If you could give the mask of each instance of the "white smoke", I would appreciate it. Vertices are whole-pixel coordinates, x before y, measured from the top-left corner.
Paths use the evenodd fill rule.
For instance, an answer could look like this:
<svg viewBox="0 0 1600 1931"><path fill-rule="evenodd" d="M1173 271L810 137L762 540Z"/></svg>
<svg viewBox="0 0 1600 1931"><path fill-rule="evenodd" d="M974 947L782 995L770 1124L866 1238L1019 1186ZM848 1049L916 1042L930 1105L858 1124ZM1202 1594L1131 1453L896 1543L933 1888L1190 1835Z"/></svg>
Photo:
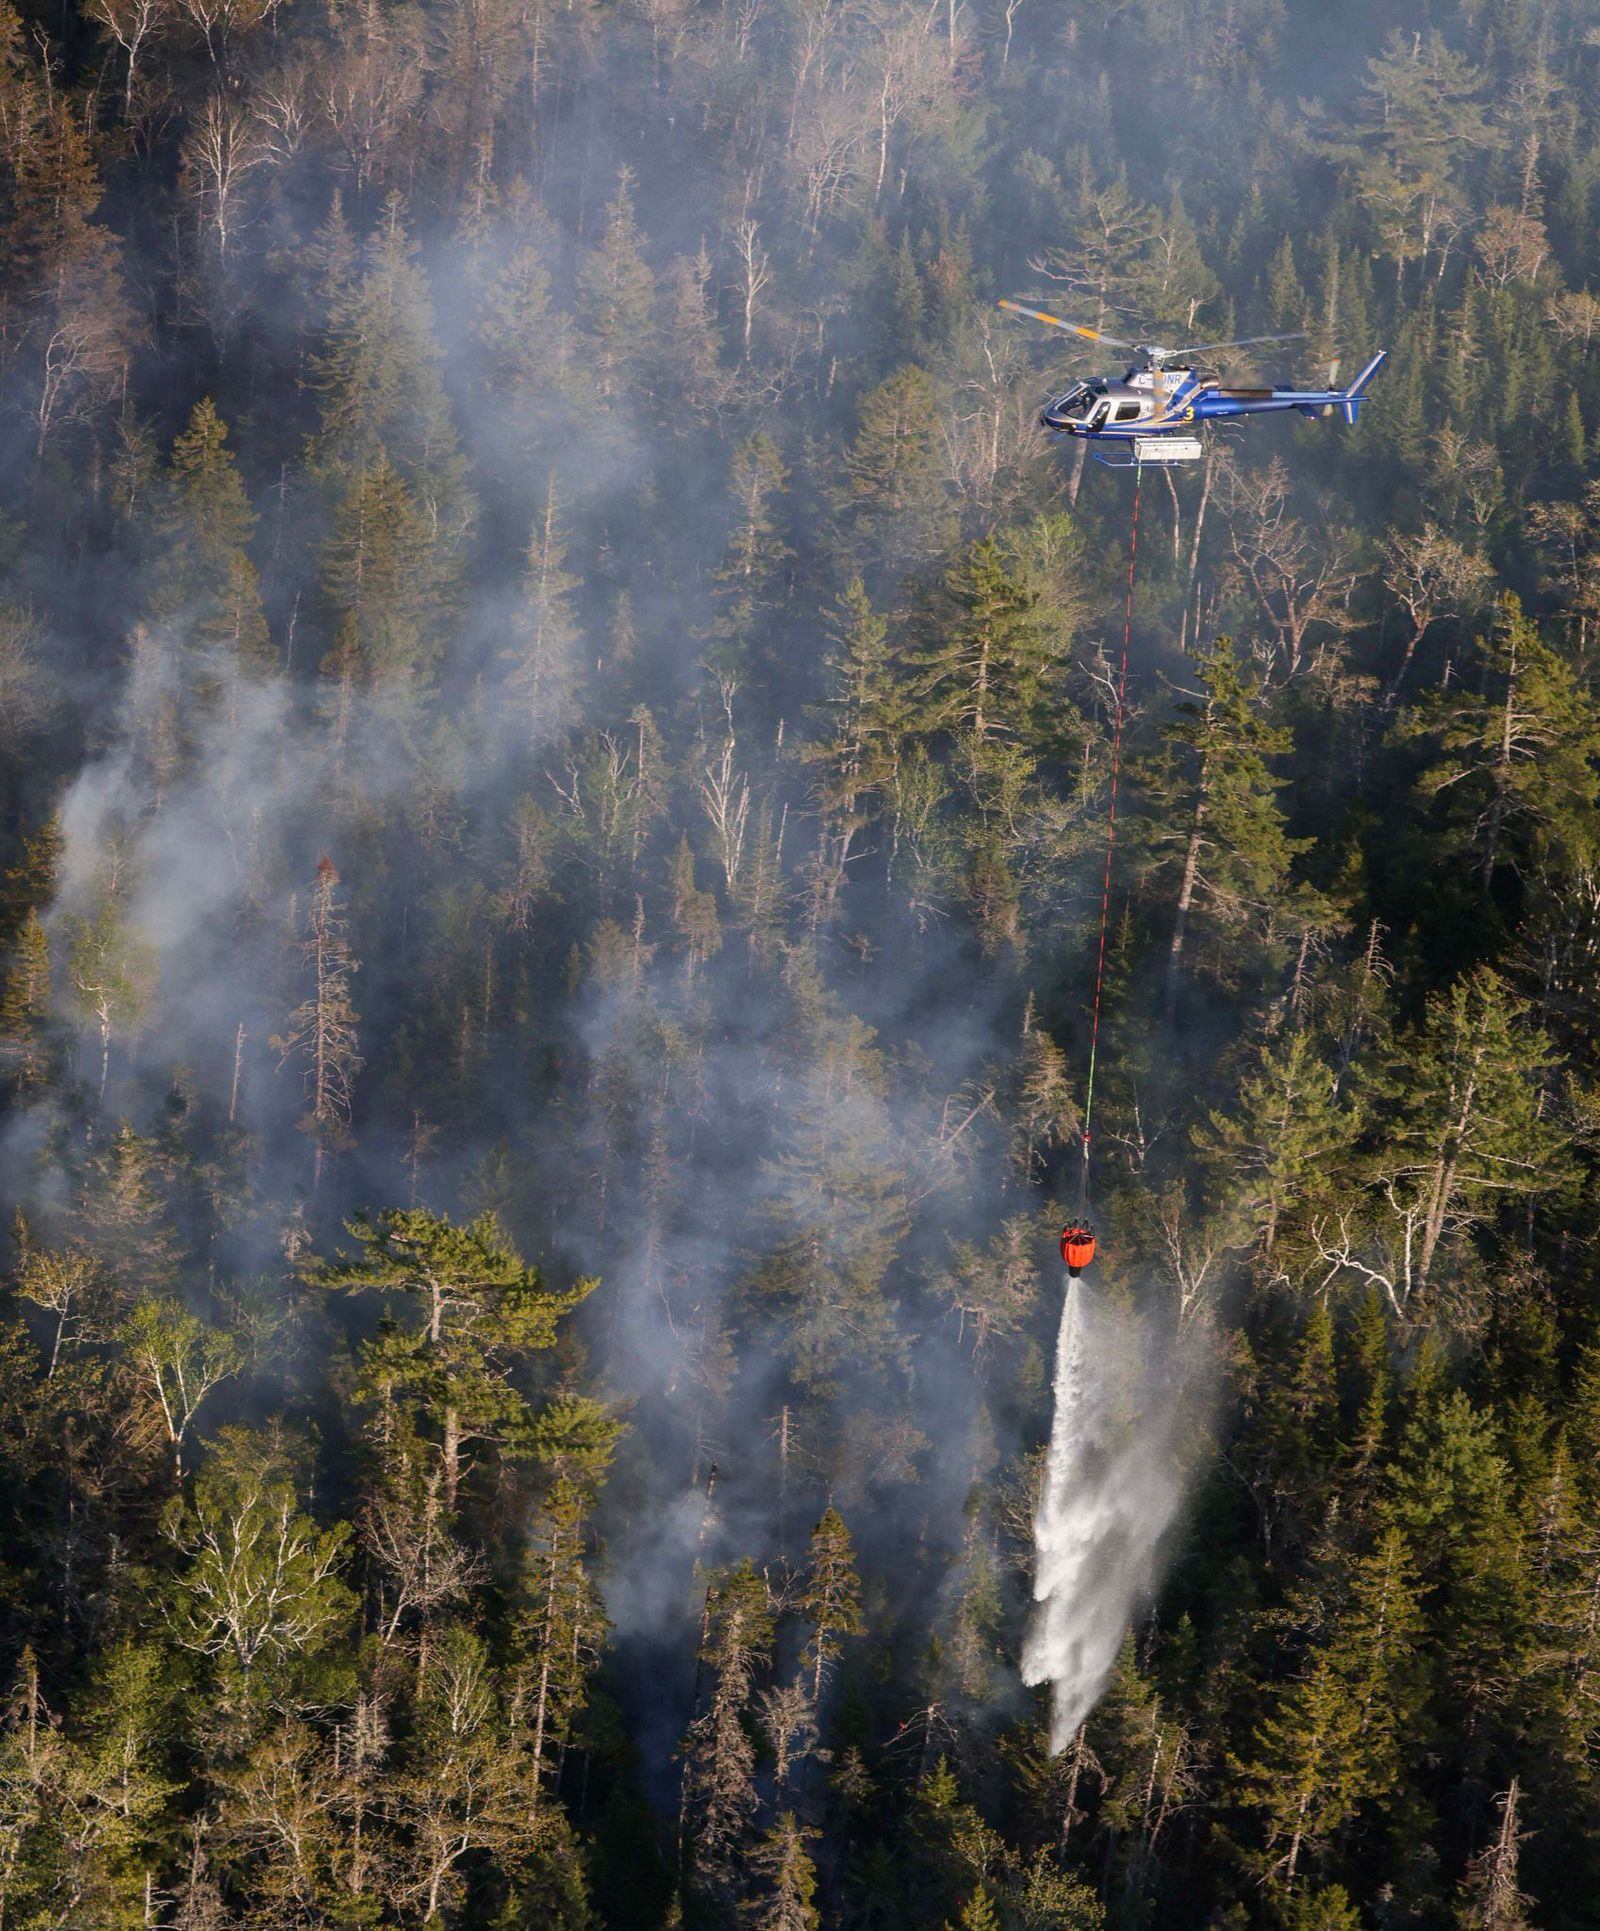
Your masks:
<svg viewBox="0 0 1600 1931"><path fill-rule="evenodd" d="M1037 1561L1034 1589L1036 1606L1022 1656L1023 1680L1052 1685L1051 1750L1064 1750L1105 1686L1135 1607L1154 1585L1156 1548L1175 1515L1183 1491L1176 1439L1183 1397L1180 1385L1157 1387L1140 1325L1132 1316L1112 1309L1076 1280L1069 1282L1058 1340L1054 1422L1046 1479L1035 1522Z"/></svg>

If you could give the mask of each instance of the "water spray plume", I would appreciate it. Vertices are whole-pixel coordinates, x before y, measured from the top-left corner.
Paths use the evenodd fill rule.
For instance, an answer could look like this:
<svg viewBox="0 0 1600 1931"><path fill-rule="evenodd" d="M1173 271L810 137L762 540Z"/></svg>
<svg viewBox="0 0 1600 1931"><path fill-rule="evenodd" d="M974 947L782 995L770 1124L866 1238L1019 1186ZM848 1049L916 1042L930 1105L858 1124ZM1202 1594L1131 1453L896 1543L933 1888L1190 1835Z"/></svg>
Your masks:
<svg viewBox="0 0 1600 1931"><path fill-rule="evenodd" d="M1068 1283L1057 1349L1054 1423L1044 1487L1035 1520L1035 1610L1023 1652L1023 1680L1052 1686L1051 1751L1064 1750L1096 1701L1110 1675L1132 1612L1154 1583L1156 1550L1181 1500L1181 1479L1173 1451L1179 1402L1167 1394L1158 1404L1143 1398L1153 1391L1138 1326L1131 1317L1110 1309L1076 1278Z"/></svg>

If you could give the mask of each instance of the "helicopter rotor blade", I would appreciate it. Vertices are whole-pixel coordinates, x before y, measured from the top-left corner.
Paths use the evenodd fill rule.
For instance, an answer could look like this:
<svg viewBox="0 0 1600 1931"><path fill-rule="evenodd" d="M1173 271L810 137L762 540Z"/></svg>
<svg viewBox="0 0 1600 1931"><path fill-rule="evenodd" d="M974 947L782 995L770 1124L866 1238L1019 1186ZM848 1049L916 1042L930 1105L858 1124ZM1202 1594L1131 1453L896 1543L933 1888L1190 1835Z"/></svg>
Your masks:
<svg viewBox="0 0 1600 1931"><path fill-rule="evenodd" d="M1093 342L1100 342L1112 347L1134 350L1137 345L1093 329L1066 321L1043 311L1003 298L997 303L1000 308L1038 321Z"/></svg>
<svg viewBox="0 0 1600 1931"><path fill-rule="evenodd" d="M1305 331L1285 334L1271 335L1252 338L1241 338L1226 342L1189 345L1179 348L1161 351L1165 357L1214 353L1229 349L1308 340Z"/></svg>

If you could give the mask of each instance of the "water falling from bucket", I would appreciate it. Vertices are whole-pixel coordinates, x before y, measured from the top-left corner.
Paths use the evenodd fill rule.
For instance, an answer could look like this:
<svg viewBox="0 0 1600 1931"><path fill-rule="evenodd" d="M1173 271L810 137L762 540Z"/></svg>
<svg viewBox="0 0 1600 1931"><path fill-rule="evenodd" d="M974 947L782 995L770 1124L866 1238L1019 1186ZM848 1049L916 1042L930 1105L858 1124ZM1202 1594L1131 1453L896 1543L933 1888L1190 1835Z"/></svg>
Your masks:
<svg viewBox="0 0 1600 1931"><path fill-rule="evenodd" d="M1106 1306L1080 1279L1068 1283L1057 1348L1054 1419L1045 1483L1035 1521L1035 1608L1022 1655L1023 1681L1052 1684L1051 1749L1064 1750L1104 1688L1135 1606L1154 1586L1156 1549L1181 1500L1181 1478L1174 1451L1181 1392L1172 1388L1159 1392L1150 1374L1140 1327L1132 1317Z"/></svg>

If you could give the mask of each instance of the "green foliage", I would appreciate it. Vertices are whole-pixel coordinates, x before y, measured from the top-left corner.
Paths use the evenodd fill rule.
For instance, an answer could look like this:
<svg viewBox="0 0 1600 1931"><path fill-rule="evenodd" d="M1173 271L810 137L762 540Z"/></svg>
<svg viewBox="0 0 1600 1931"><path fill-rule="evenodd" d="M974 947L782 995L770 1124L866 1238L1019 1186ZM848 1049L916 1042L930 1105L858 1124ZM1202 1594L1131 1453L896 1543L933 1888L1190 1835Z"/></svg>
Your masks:
<svg viewBox="0 0 1600 1931"><path fill-rule="evenodd" d="M76 0L0 14L0 1082L12 1244L0 1286L0 1921L8 1931L564 1931L1103 1930L1581 1930L1600 1896L1599 1373L1600 874L1600 122L1590 12L1573 0L1441 0L1411 18L1356 0L1314 23L1278 0L700 5ZM1097 1039L1088 1285L1151 1341L1119 1496L1155 1442L1192 1484L1094 1711L1054 1758L1045 1703L1019 1692L1060 1304L1052 1241L1078 1185L1089 1038ZM1126 352L997 314L1002 292L1122 338L1212 344L1199 365L1226 385L1329 380L1390 349L1361 420L1253 422L1188 466L1128 484L1037 426L1038 401Z"/></svg>
<svg viewBox="0 0 1600 1931"><path fill-rule="evenodd" d="M209 397L195 404L187 430L174 442L166 508L157 530L160 543L151 595L151 612L160 621L179 624L198 646L222 647L243 668L261 670L274 661L249 548L256 520L226 441L228 432Z"/></svg>

